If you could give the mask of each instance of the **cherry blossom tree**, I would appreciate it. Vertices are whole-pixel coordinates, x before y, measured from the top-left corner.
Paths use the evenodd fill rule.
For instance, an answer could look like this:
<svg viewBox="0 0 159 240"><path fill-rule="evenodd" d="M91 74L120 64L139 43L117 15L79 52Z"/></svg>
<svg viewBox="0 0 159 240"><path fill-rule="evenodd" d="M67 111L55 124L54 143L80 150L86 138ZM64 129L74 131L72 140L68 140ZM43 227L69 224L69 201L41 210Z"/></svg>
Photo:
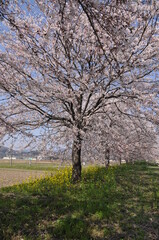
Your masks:
<svg viewBox="0 0 159 240"><path fill-rule="evenodd" d="M79 1L49 0L45 1L17 1L9 4L9 17L5 17L1 24L2 28L0 36L0 63L1 79L0 84L1 94L5 100L0 102L3 112L3 119L15 129L31 136L35 129L45 129L51 131L53 135L58 133L62 140L66 135L72 144L72 162L73 168L72 177L74 182L81 179L81 155L82 143L85 136L91 129L95 119L102 115L106 120L107 113L111 113L111 108L115 105L117 110L122 114L140 118L145 118L149 121L157 122L158 110L158 82L156 78L158 67L158 23L159 3L153 0L151 4L141 1L136 1L118 5L116 1Z"/></svg>
<svg viewBox="0 0 159 240"><path fill-rule="evenodd" d="M89 131L84 141L83 154L83 159L88 159L93 162L93 161L98 162L104 163L107 168L110 164L110 160L114 160L119 162L121 165L121 160L126 160L126 162L132 162L138 160L151 160L156 158L155 150L157 139L157 133L155 127L155 125L151 124L144 119L136 118L129 118L122 115L119 112L115 111L115 115L109 113L109 119L103 118L98 117L98 121L95 121L93 127L92 131ZM96 141L93 141L95 137Z"/></svg>

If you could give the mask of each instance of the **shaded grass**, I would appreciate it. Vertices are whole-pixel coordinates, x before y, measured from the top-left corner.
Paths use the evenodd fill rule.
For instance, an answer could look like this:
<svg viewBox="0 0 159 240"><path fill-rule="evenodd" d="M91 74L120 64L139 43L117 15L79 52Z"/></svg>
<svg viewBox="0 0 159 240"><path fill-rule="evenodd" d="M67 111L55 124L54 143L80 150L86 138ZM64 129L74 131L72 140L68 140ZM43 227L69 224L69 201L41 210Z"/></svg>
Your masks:
<svg viewBox="0 0 159 240"><path fill-rule="evenodd" d="M113 167L106 171L105 169L100 167L89 168L83 171L83 179L81 183L73 185L70 180L70 170L66 171L57 177L50 177L26 184L2 189L0 193L0 239L65 239L82 239L112 239L116 240L129 239L135 239L139 240L146 239L158 239L159 235L158 228L159 230L159 179L158 168L150 168L147 164L143 163L142 164L128 165Z"/></svg>

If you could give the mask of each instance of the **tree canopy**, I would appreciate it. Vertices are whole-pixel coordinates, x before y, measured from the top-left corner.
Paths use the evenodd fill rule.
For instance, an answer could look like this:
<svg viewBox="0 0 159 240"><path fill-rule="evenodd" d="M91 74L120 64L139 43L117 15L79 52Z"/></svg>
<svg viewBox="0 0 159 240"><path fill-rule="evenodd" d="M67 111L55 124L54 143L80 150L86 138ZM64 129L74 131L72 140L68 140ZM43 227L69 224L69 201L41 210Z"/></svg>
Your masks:
<svg viewBox="0 0 159 240"><path fill-rule="evenodd" d="M5 16L1 24L2 28L0 35L0 69L1 73L0 90L1 120L11 127L13 132L19 131L24 134L31 135L35 129L42 128L54 134L58 132L62 138L71 140L72 146L73 180L78 181L81 176L81 154L82 142L98 121L101 123L100 132L111 119L122 114L125 118L134 119L143 119L154 124L158 124L158 73L159 61L158 21L159 5L158 1L154 1L150 4L142 1L134 1L118 5L119 1L106 1L58 0L48 1L24 1L10 2Z"/></svg>

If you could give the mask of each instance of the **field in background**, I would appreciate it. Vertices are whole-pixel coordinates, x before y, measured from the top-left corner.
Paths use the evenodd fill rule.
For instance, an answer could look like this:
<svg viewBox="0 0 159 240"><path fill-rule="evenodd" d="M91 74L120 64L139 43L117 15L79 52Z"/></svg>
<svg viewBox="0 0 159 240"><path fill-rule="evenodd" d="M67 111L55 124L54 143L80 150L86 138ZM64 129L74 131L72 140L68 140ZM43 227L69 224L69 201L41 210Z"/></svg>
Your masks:
<svg viewBox="0 0 159 240"><path fill-rule="evenodd" d="M70 162L66 161L63 162L60 160L46 161L48 160L43 161L35 160L12 160L12 162L9 160L0 159L0 168L11 168L20 169L37 170L44 170L48 171L51 170L51 171L55 169L53 168L59 168L70 165Z"/></svg>
<svg viewBox="0 0 159 240"><path fill-rule="evenodd" d="M47 174L46 173L45 171L39 171L31 170L33 171L26 170L8 169L0 169L0 188L8 186L13 186L11 185L19 184L30 179L33 179L43 177Z"/></svg>
<svg viewBox="0 0 159 240"><path fill-rule="evenodd" d="M70 163L66 162L62 163L60 160L52 161L39 161L19 160L13 160L12 162L12 166L10 160L0 160L0 188L13 185L16 184L23 183L21 182L26 181L30 178L34 179L35 178L43 177L47 174L52 174L57 173L58 170L61 169L69 164Z"/></svg>

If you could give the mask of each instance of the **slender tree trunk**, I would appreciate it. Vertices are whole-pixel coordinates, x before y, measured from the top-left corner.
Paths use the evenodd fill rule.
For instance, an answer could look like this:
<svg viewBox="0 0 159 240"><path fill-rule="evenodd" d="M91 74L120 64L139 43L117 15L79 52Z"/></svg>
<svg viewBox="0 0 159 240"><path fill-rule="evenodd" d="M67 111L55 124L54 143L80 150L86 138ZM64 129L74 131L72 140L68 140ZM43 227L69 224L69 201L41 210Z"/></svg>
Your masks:
<svg viewBox="0 0 159 240"><path fill-rule="evenodd" d="M11 153L10 160L10 166L14 165L13 164L12 154Z"/></svg>
<svg viewBox="0 0 159 240"><path fill-rule="evenodd" d="M127 160L126 158L126 164L130 163L129 162L128 158Z"/></svg>
<svg viewBox="0 0 159 240"><path fill-rule="evenodd" d="M82 170L81 163L81 139L79 134L74 140L72 148L72 167L73 165L72 174L72 181L75 183L81 180L81 168Z"/></svg>
<svg viewBox="0 0 159 240"><path fill-rule="evenodd" d="M119 165L121 165L121 156L119 156Z"/></svg>
<svg viewBox="0 0 159 240"><path fill-rule="evenodd" d="M110 164L110 150L107 146L105 149L105 167L108 168Z"/></svg>

